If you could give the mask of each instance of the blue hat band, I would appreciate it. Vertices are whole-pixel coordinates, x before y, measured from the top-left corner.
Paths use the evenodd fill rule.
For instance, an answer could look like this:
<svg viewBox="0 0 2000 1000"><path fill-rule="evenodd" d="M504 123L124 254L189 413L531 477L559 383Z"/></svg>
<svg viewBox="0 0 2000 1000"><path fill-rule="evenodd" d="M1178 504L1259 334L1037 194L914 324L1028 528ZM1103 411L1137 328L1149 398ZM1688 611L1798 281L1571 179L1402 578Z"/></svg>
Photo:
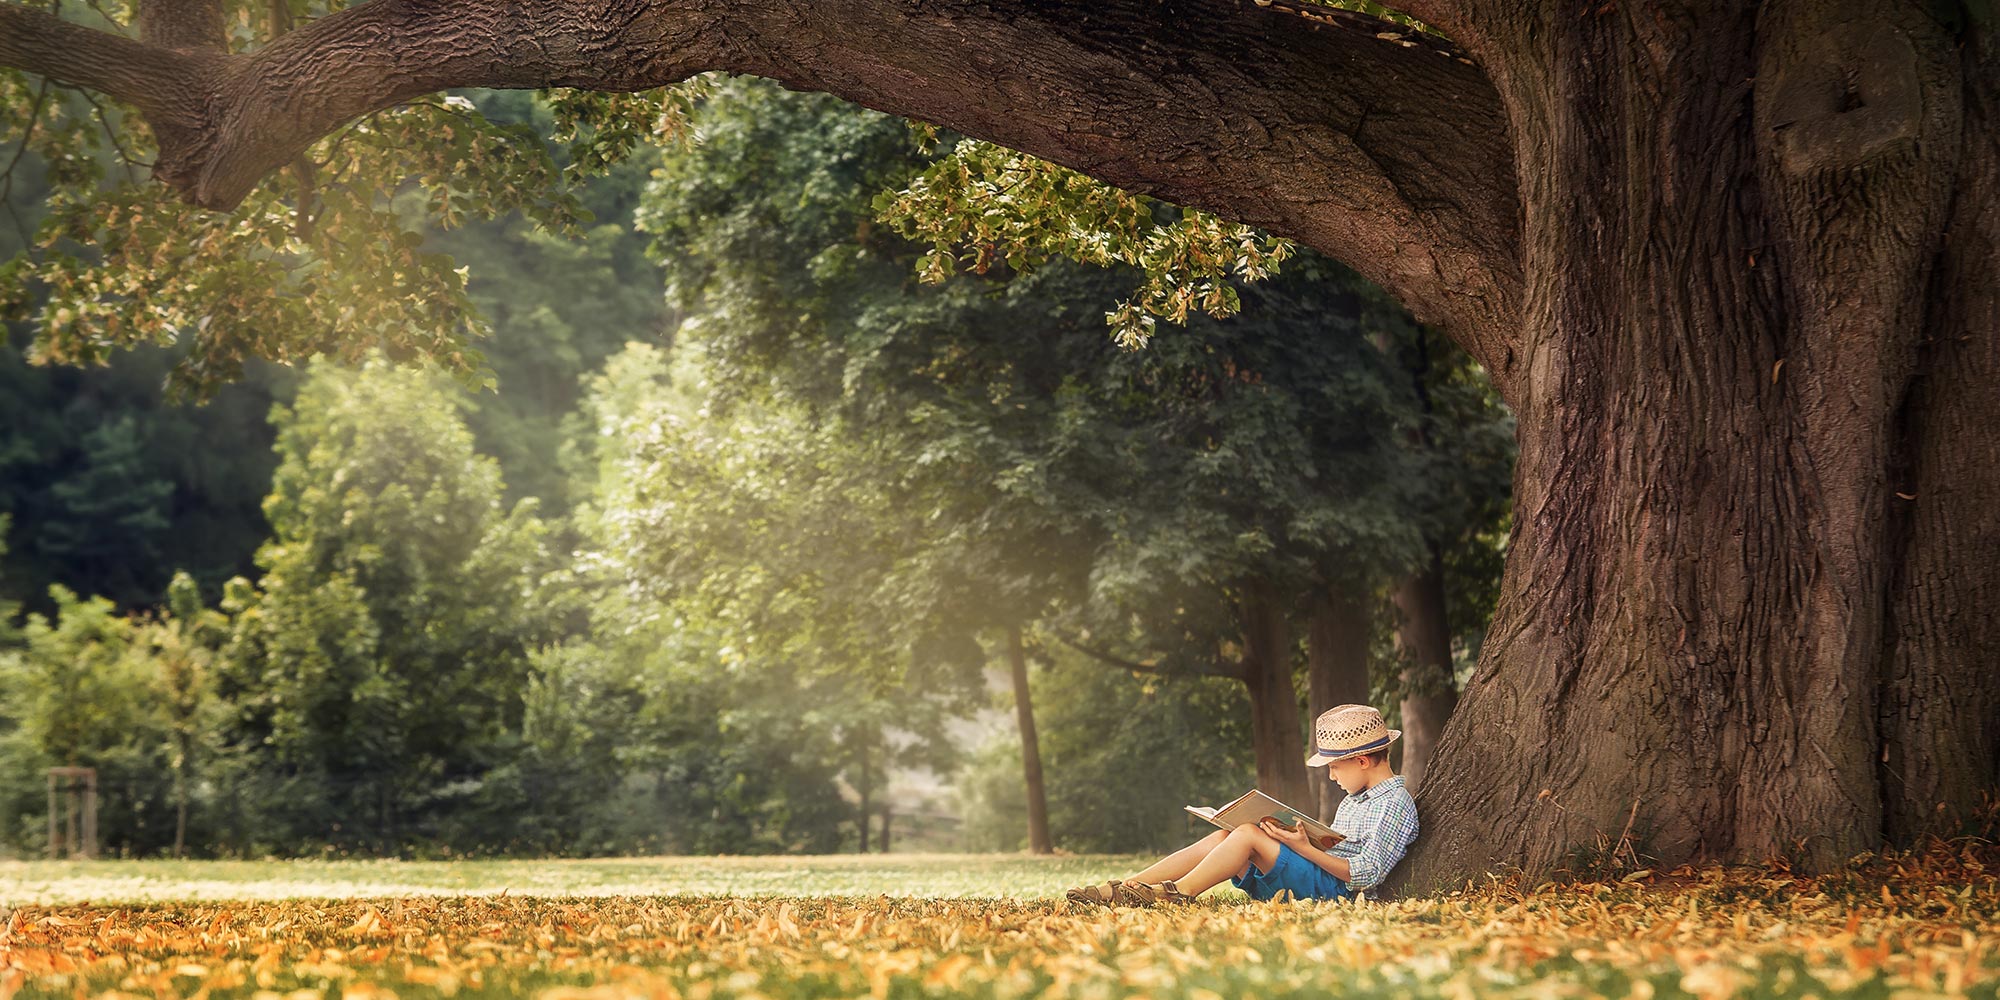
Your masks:
<svg viewBox="0 0 2000 1000"><path fill-rule="evenodd" d="M1392 742L1392 738L1387 735L1375 741L1359 746L1347 748L1331 748L1321 747L1317 749L1319 754L1329 756L1346 756L1370 751L1386 747Z"/></svg>

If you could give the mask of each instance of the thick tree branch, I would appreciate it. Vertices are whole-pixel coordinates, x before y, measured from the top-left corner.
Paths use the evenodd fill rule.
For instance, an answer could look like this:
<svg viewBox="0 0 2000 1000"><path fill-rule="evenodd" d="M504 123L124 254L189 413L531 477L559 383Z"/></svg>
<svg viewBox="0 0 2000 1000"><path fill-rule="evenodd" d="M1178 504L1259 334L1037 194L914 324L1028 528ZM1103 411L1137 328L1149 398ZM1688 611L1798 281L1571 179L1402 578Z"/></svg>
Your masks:
<svg viewBox="0 0 2000 1000"><path fill-rule="evenodd" d="M63 24L14 4L0 2L0 62L109 93L139 105L161 134L161 178L203 205L227 209L260 179L345 121L377 108L450 87L645 89L712 69L756 74L984 137L1127 187L1268 228L1340 258L1392 292L1422 320L1449 330L1507 387L1520 306L1519 207L1504 114L1491 84L1473 64L1429 39L1379 36L1358 18L1316 23L1240 0L1189 0L1167 12L1144 0L1061 6L1020 0L915 3L868 0L775 4L746 0L570 0L563 2L372 0L298 28L252 55L204 60ZM200 107L200 128L181 129L190 106ZM153 116L166 103L168 128Z"/></svg>
<svg viewBox="0 0 2000 1000"><path fill-rule="evenodd" d="M149 117L161 111L161 95L198 89L204 60L119 35L93 29L63 20L42 10L15 3L0 3L0 65L21 69L64 84L101 91L141 108Z"/></svg>
<svg viewBox="0 0 2000 1000"><path fill-rule="evenodd" d="M222 0L141 0L137 8L142 40L146 43L169 49L221 52L227 49L227 37Z"/></svg>

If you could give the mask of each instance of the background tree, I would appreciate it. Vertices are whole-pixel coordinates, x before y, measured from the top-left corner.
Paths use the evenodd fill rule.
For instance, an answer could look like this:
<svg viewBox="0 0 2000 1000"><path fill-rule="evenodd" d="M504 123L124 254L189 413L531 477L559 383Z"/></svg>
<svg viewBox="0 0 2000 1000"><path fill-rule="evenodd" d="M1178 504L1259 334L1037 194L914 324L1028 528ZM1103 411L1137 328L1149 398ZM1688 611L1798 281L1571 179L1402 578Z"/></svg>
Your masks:
<svg viewBox="0 0 2000 1000"><path fill-rule="evenodd" d="M1426 531L1465 531L1467 494L1482 494L1488 518L1502 496L1490 466L1460 471L1449 455L1405 449L1398 432L1421 421L1417 380L1385 362L1376 340L1401 344L1422 332L1340 267L1315 258L1240 293L1227 281L1214 286L1246 314L1224 325L1194 319L1187 332L1132 354L1104 338L1100 311L1122 294L1152 295L1138 270L1045 266L1025 277L996 259L983 281L926 289L911 282L925 249L874 226L868 203L885 187L936 178L939 154L922 152L897 120L749 80L726 84L699 108L702 144L668 155L641 216L687 321L680 348L697 347L717 393L779 397L814 415L814 433L784 436L802 454L823 441L866 442L864 454L890 456L842 474L870 478L916 517L890 518L865 571L848 575L912 646L957 631L963 645L984 637L996 661L1015 630L1049 622L1074 641L1080 632L1109 638L1074 644L1119 667L1235 677L1251 687L1260 782L1307 799L1290 623L1303 590L1342 575L1364 591L1423 551ZM1184 249L1199 216L1132 198L1123 205L1131 230ZM760 512L732 511L738 530L719 549L739 552L770 524ZM1448 415L1507 429L1496 403ZM798 462L814 469L842 464L837 443ZM1020 198L1034 199L1040 175L1007 179ZM1152 615L1141 635L1122 623ZM1236 636L1219 655L1213 635Z"/></svg>
<svg viewBox="0 0 2000 1000"><path fill-rule="evenodd" d="M562 608L543 584L551 559L532 499L502 509L503 484L494 460L477 455L453 402L427 373L395 370L379 360L357 371L318 366L292 406L274 411L280 462L265 509L275 536L260 551L257 585L238 583L227 598L234 629L217 684L236 712L226 724L219 765L256 812L245 811L233 836L239 848L265 843L287 850L317 843L392 852L420 840L459 847L480 844L480 811L506 812L523 804L486 794L485 777L510 757L520 724L529 650L553 638Z"/></svg>
<svg viewBox="0 0 2000 1000"><path fill-rule="evenodd" d="M252 555L268 529L258 506L275 465L266 413L274 400L289 396L289 374L272 366L255 366L245 381L222 390L205 406L177 405L162 399L161 380L174 361L171 350L149 348L123 355L116 367L84 369L28 365L18 344L0 348L0 507L12 511L15 543L8 552L5 592L38 612L51 612L47 587L58 582L75 592L105 596L127 611L161 604L173 570L183 566L214 600L225 579L252 570Z"/></svg>
<svg viewBox="0 0 2000 1000"><path fill-rule="evenodd" d="M1243 686L1229 679L1149 675L1112 670L1088 656L1058 647L1046 647L1032 659L1040 709L1037 716L1047 770L1050 821L1056 840L1067 850L1082 852L1151 852L1177 849L1199 836L1182 807L1188 804L1221 804L1243 793L1255 775ZM1018 748L1003 738L982 749L958 782L967 848L977 850L1016 850L1025 846L1026 803L1022 797Z"/></svg>
<svg viewBox="0 0 2000 1000"><path fill-rule="evenodd" d="M794 762L825 761L856 795L855 845L868 850L884 778L891 766L923 766L943 774L953 765L953 745L942 730L944 719L965 709L979 679L964 661L898 643L886 608L855 599L894 554L888 543L888 502L865 450L833 443L799 414L769 399L721 401L686 360L670 371L665 354L636 343L613 359L591 393L599 482L596 500L579 514L587 544L582 564L609 594L599 602L599 627L658 635L661 628L706 638L687 644L699 657L683 669L727 671L700 684L775 734L812 734L786 743L748 734L723 741Z"/></svg>
<svg viewBox="0 0 2000 1000"><path fill-rule="evenodd" d="M144 639L151 647L151 657L157 666L155 683L156 701L166 724L167 763L172 776L172 797L176 813L172 851L176 857L185 855L195 778L205 771L209 737L214 731L219 707L213 697L214 654L224 639L228 624L223 615L203 605L197 583L187 573L176 573L168 588L168 615L146 624Z"/></svg>
<svg viewBox="0 0 2000 1000"><path fill-rule="evenodd" d="M100 847L108 855L155 853L173 844L176 833L175 791L169 757L172 740L169 718L152 703L156 675L140 623L118 615L112 603L102 598L81 598L58 586L49 596L57 611L50 617L32 613L23 632L24 648L0 653L0 703L5 705L14 727L0 736L0 781L4 781L5 811L14 827L6 832L7 841L37 850L46 849L46 771L58 765L97 769Z"/></svg>
<svg viewBox="0 0 2000 1000"><path fill-rule="evenodd" d="M587 379L631 339L663 343L672 325L660 271L646 256L647 238L633 227L633 215L659 152L656 146L637 147L631 157L592 167L592 149L564 144L552 149L554 161L571 177L581 216L589 216L578 239L545 230L520 212L450 227L426 215L419 191L403 192L397 206L426 233L425 248L449 255L468 269L467 297L490 333L479 344L496 382L492 391L475 392L464 416L480 451L496 458L505 474L508 500L537 497L544 517L560 516L587 489L562 465L561 452L575 429L563 426L579 409ZM465 94L484 119L502 127L530 127L536 136L565 135L557 120L562 108L529 92L482 91Z"/></svg>

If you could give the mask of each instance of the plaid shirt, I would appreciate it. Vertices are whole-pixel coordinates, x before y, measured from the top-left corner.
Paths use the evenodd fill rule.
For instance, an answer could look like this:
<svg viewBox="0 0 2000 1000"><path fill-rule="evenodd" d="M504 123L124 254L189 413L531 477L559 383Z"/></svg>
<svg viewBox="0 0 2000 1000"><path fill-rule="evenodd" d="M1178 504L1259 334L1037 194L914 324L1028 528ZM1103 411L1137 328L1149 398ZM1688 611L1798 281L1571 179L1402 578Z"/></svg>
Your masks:
<svg viewBox="0 0 2000 1000"><path fill-rule="evenodd" d="M1346 837L1325 853L1349 860L1349 887L1358 892L1375 887L1401 859L1418 834L1418 819L1415 804L1402 776L1397 775L1360 792L1348 795L1339 804L1331 826Z"/></svg>

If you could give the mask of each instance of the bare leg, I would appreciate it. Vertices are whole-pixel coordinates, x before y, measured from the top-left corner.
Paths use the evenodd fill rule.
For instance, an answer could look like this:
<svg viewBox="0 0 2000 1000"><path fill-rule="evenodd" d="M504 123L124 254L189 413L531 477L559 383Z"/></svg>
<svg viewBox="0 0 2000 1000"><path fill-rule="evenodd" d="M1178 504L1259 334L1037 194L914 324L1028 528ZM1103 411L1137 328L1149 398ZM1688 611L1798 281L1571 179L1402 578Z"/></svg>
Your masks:
<svg viewBox="0 0 2000 1000"><path fill-rule="evenodd" d="M1217 830L1202 839L1158 861L1131 878L1135 881L1154 883L1182 878L1195 868L1197 864L1225 839L1226 831Z"/></svg>
<svg viewBox="0 0 2000 1000"><path fill-rule="evenodd" d="M1178 890L1191 896L1197 895L1229 878L1245 874L1253 860L1260 872L1268 872L1279 856L1279 842L1252 825L1243 825L1229 832L1227 836L1185 875L1175 880Z"/></svg>

